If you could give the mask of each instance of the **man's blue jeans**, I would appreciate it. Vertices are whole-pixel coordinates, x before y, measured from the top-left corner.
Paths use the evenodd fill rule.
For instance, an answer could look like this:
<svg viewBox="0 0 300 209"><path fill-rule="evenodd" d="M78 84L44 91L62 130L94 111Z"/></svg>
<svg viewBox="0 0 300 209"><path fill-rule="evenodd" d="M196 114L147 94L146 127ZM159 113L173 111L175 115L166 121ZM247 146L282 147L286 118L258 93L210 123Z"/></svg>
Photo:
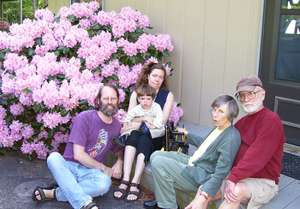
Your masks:
<svg viewBox="0 0 300 209"><path fill-rule="evenodd" d="M57 183L59 186L56 190L56 197L58 201L67 201L71 204L74 209L79 209L83 207L87 202L92 201L92 197L102 195L108 192L111 185L111 178L99 170L95 169L88 168L78 163L70 161L65 160L58 152L52 152L47 159L48 167Z"/></svg>

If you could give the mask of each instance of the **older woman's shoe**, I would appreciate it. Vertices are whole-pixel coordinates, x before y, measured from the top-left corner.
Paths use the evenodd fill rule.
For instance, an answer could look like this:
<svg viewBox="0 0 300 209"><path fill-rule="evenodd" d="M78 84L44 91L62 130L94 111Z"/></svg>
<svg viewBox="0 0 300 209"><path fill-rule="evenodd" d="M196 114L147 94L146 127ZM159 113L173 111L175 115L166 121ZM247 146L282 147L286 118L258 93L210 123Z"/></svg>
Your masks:
<svg viewBox="0 0 300 209"><path fill-rule="evenodd" d="M159 208L157 204L157 202L154 198L153 200L150 200L144 201L143 205L145 209L158 209Z"/></svg>
<svg viewBox="0 0 300 209"><path fill-rule="evenodd" d="M143 205L145 209L170 209L168 208L161 208L157 205L157 201L154 199L152 200L150 200L144 201Z"/></svg>

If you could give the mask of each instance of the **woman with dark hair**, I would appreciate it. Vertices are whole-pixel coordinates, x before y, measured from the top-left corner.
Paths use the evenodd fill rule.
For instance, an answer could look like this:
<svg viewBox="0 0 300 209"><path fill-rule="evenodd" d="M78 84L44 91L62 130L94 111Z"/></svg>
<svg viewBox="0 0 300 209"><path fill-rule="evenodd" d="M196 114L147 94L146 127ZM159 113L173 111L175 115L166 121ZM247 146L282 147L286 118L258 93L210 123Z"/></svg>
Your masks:
<svg viewBox="0 0 300 209"><path fill-rule="evenodd" d="M211 106L211 115L214 127L210 133L203 139L190 134L187 135L190 142L198 147L192 156L186 155L182 153L174 152L165 152L157 151L153 153L150 159L151 166L154 182L155 194L157 205L154 200L150 201L145 201L144 206L149 209L156 208L164 208L173 209L177 208L175 188L185 192L197 192L194 200L184 209L206 209L210 199L215 196L220 187L222 182L228 174L230 170L241 141L239 132L232 126L233 119L237 117L239 109L237 103L233 97L226 95L216 97Z"/></svg>
<svg viewBox="0 0 300 209"><path fill-rule="evenodd" d="M135 201L139 198L140 192L139 185L140 181L145 165L148 160L148 157L144 155L146 148L150 154L156 150L160 150L163 146L165 141L165 136L154 138L152 138L145 134L143 137L133 139L129 139L130 144L126 145L124 153L123 176L121 183L113 194L116 199L121 199L126 197L126 200L131 201ZM143 85L148 85L155 89L156 93L154 101L159 104L163 112L163 125L167 122L173 106L174 98L173 94L167 89L167 75L165 67L159 63L149 63L144 66L136 84L136 88ZM137 92L135 91L131 94L128 111L129 110L138 105L137 96ZM133 178L130 184L130 175L135 155L137 157L135 169ZM141 117L132 121L135 122L135 127L139 127L142 122L149 119ZM150 145L145 148L141 143L141 140L148 140Z"/></svg>

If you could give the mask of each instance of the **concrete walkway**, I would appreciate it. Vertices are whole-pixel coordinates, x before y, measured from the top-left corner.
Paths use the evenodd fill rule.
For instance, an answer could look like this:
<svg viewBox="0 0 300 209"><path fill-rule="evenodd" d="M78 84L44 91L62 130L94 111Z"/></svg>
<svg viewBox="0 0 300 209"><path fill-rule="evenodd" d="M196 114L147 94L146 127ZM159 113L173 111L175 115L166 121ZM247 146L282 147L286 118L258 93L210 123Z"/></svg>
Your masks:
<svg viewBox="0 0 300 209"><path fill-rule="evenodd" d="M19 155L15 153L10 153L0 157L0 209L55 209L71 209L70 205L66 203L62 203L54 201L43 203L38 204L31 199L31 195L34 188L38 185L47 185L53 181L51 176L47 169L45 161L38 160L30 161ZM124 201L118 201L112 198L112 191L109 193L102 197L96 198L95 200L99 205L103 209L143 209L142 201L131 203Z"/></svg>

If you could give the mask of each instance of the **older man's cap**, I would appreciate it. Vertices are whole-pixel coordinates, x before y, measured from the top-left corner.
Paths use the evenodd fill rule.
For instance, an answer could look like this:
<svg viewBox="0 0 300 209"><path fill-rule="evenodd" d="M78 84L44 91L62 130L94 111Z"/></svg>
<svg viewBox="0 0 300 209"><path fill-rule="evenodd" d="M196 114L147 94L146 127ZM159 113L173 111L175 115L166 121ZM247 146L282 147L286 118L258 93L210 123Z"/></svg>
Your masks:
<svg viewBox="0 0 300 209"><path fill-rule="evenodd" d="M260 86L258 87L263 87L261 80L256 76L251 76L243 78L237 83L236 87L236 91L235 94L236 94L242 91L252 91L256 88L254 87Z"/></svg>

